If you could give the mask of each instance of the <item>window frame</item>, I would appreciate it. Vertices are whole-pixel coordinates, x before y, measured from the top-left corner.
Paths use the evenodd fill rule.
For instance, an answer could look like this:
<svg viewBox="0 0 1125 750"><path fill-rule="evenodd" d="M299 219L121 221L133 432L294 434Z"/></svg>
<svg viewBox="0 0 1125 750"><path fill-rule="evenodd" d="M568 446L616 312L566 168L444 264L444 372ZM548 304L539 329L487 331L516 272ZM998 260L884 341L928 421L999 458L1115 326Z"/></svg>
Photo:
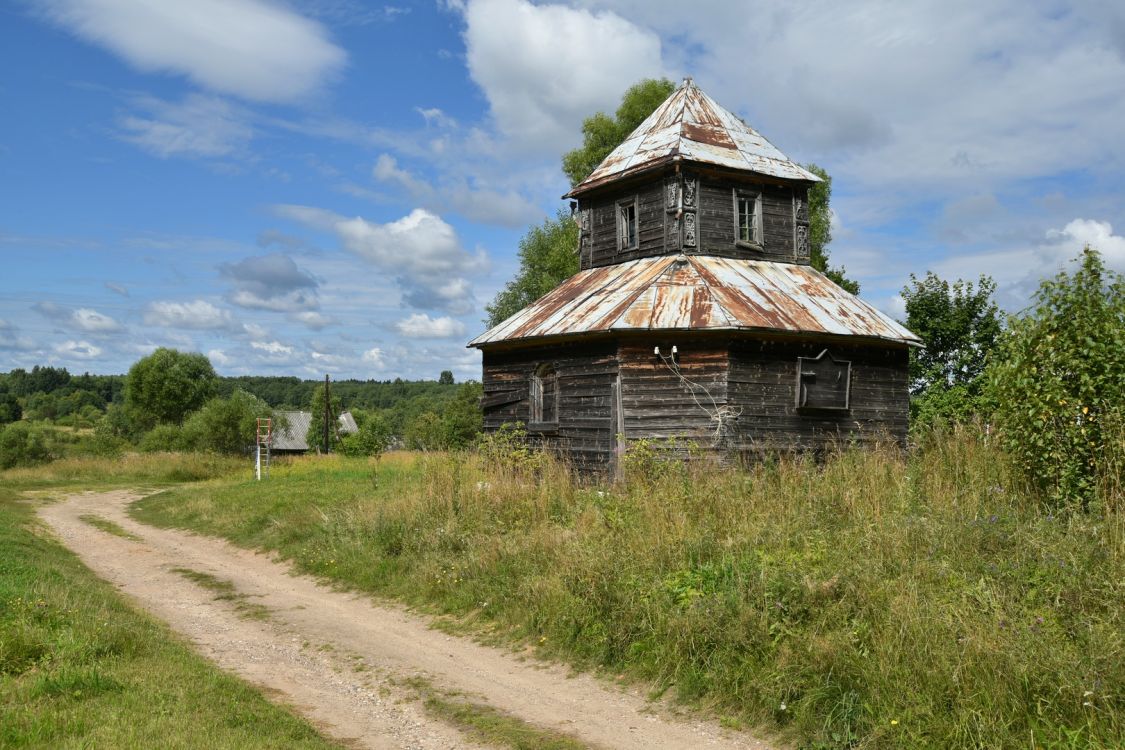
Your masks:
<svg viewBox="0 0 1125 750"><path fill-rule="evenodd" d="M639 249L640 242L639 233L639 205L637 195L615 201L615 208L617 239L617 248L619 252L624 252ZM623 210L632 208L633 216L632 244L626 244L625 229L627 225L627 220L623 218Z"/></svg>
<svg viewBox="0 0 1125 750"><path fill-rule="evenodd" d="M543 362L538 365L531 374L529 385L529 415L528 430L539 432L550 432L557 431L559 422L559 407L560 381L557 366L551 362ZM553 412L553 419L544 418L547 397L553 401L549 415ZM549 377L552 385L549 395L545 398L544 380Z"/></svg>
<svg viewBox="0 0 1125 750"><path fill-rule="evenodd" d="M840 414L849 412L851 408L850 398L852 365L851 361L838 359L830 353L828 349L824 349L815 357L798 357L796 382L795 405L798 412L805 413L833 413ZM801 401L807 401L807 387L806 382L815 378L816 372L811 370L806 372L805 367L805 362L814 363L819 362L827 357L834 365L842 365L845 379L843 398L843 405L808 405ZM801 399L804 392L805 398Z"/></svg>
<svg viewBox="0 0 1125 750"><path fill-rule="evenodd" d="M734 245L744 249L760 250L764 248L764 234L762 212L762 191L736 187L732 189ZM742 238L742 216L740 204L744 200L753 200L752 233L752 239L748 240Z"/></svg>

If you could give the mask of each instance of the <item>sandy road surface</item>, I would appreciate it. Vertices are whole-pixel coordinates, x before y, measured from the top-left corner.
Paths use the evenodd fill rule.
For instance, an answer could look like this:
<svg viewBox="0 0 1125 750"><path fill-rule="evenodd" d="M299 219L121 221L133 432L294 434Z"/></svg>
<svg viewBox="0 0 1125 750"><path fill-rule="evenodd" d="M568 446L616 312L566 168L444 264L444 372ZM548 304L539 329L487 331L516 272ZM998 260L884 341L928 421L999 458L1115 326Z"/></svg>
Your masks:
<svg viewBox="0 0 1125 750"><path fill-rule="evenodd" d="M764 748L768 746L747 735L730 732L708 722L685 721L656 714L639 694L623 691L589 676L572 676L562 667L551 667L431 629L428 620L403 609L331 589L310 578L292 574L288 565L217 539L138 524L126 514L126 505L140 496L124 491L79 494L41 508L40 515L89 567L189 639L204 655L296 708L330 735L365 748L463 748L476 746L456 730L426 715L419 703L403 699L402 678L424 676L440 689L458 691L539 727L562 731L600 748ZM245 619L229 601L215 600L215 594L172 570L183 567L230 581L248 601L268 607L269 617L263 621ZM111 520L142 539L137 542L106 533L79 519L87 513Z"/></svg>

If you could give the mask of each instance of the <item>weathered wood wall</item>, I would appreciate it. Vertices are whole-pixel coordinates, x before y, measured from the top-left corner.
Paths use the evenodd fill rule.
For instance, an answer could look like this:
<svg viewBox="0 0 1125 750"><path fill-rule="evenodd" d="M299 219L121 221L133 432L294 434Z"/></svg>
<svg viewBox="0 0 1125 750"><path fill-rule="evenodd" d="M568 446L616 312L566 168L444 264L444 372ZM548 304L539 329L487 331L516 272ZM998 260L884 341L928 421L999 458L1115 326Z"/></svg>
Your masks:
<svg viewBox="0 0 1125 750"><path fill-rule="evenodd" d="M485 431L492 432L505 423L522 422L527 425L530 413L529 382L536 368L545 363L553 364L558 374L559 402L559 419L557 432L539 434L537 438L544 444L568 453L578 467L594 469L604 468L613 461L615 442L614 385L618 368L615 343L562 345L506 352L483 352L483 389L482 404Z"/></svg>
<svg viewBox="0 0 1125 750"><path fill-rule="evenodd" d="M743 340L732 343L730 351L729 396L731 405L741 410L735 442L737 450L744 452L795 448L820 450L833 441L854 440L863 443L889 439L905 444L908 423L907 354L905 347L863 346L777 340ZM815 357L826 348L835 358L851 361L850 410L842 413L799 412L796 405L797 357Z"/></svg>
<svg viewBox="0 0 1125 750"><path fill-rule="evenodd" d="M589 263L583 262L583 268L605 266L640 258L665 255L664 227L665 215L661 180L656 178L651 182L639 187L600 196L590 200L588 207L584 202L582 207L591 210L591 235ZM634 250L618 251L617 202L633 197L637 197L637 221L638 245Z"/></svg>
<svg viewBox="0 0 1125 750"><path fill-rule="evenodd" d="M699 225L699 254L745 259L798 262L795 245L794 198L796 188L702 178L700 188ZM736 231L733 196L735 188L761 193L762 251L742 248L735 245ZM799 191L802 197L807 191L802 187Z"/></svg>
<svg viewBox="0 0 1125 750"><path fill-rule="evenodd" d="M711 416L727 403L727 382L728 356L725 346L717 348L712 344L694 346L683 340L691 337L684 336L673 341L655 339L644 343L623 343L619 350L624 432L628 440L645 439L686 438L709 448L712 444L717 424ZM654 348L658 343L665 357L670 355L673 343L680 349L674 360L679 372L698 387L686 386L670 365L654 354Z"/></svg>

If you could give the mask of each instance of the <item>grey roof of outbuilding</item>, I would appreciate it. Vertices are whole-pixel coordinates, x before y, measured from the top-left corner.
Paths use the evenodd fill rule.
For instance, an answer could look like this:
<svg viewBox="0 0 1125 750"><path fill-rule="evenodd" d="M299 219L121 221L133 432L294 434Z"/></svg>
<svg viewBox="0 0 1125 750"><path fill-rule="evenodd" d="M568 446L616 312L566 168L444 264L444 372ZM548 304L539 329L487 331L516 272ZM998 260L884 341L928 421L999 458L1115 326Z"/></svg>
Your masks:
<svg viewBox="0 0 1125 750"><path fill-rule="evenodd" d="M283 411L278 413L288 421L288 429L274 429L271 445L272 450L308 451L309 447L307 441L307 433L311 423L312 416L311 412L303 411ZM338 417L338 433L347 434L358 432L358 426L350 412L344 411Z"/></svg>
<svg viewBox="0 0 1125 750"><path fill-rule="evenodd" d="M677 159L735 169L791 180L819 182L820 178L791 160L759 133L695 86L691 79L686 79L684 83L595 168L591 174L564 197L574 196L624 176L643 171Z"/></svg>
<svg viewBox="0 0 1125 750"><path fill-rule="evenodd" d="M843 289L811 266L777 262L740 260L717 257L680 255L645 258L579 272L537 301L471 341L469 345L482 348L501 343L604 333L654 331L752 331L849 336L918 345L921 339L887 315Z"/></svg>

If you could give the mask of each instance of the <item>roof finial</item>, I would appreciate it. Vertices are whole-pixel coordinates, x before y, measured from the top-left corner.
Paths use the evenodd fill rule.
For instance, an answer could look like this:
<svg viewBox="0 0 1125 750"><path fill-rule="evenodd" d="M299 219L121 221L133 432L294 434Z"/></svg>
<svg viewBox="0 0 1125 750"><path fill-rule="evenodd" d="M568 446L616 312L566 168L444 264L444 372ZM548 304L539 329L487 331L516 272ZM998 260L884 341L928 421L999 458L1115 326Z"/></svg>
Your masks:
<svg viewBox="0 0 1125 750"><path fill-rule="evenodd" d="M694 82L692 76L688 75L683 78L682 87L694 87Z"/></svg>

